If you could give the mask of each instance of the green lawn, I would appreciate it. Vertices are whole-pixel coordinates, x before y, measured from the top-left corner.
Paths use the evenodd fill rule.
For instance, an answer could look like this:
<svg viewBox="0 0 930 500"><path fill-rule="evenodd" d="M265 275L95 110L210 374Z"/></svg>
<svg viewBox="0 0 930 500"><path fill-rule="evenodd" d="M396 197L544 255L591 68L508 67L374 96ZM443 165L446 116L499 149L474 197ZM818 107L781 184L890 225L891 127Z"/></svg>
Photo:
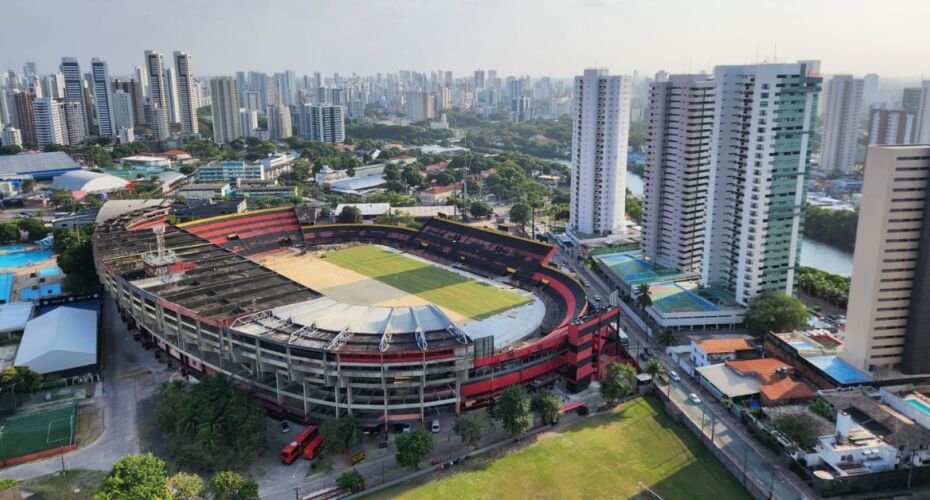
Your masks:
<svg viewBox="0 0 930 500"><path fill-rule="evenodd" d="M670 419L656 402L639 398L618 408L615 412L582 420L556 435L487 463L462 467L461 471L444 477L418 486L414 484L404 488L393 488L375 495L380 498L425 499L486 498L654 498L651 494L641 494L640 481L664 499L709 499L718 500L751 498L743 488L685 427Z"/></svg>
<svg viewBox="0 0 930 500"><path fill-rule="evenodd" d="M472 319L479 320L501 313L507 310L530 302L529 298L479 281L473 280L443 269L406 256L369 245L362 245L326 254L325 258L329 262L373 278L396 288L425 299L439 306L445 307Z"/></svg>

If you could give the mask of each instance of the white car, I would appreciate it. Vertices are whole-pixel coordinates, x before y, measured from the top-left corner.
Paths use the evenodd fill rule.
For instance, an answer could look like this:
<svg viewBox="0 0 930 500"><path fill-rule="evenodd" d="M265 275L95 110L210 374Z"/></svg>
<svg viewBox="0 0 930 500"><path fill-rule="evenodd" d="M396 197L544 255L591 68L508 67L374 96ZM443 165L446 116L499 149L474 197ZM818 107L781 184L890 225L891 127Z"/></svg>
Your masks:
<svg viewBox="0 0 930 500"><path fill-rule="evenodd" d="M412 429L410 424L409 423L405 423L402 427L402 433L410 433Z"/></svg>
<svg viewBox="0 0 930 500"><path fill-rule="evenodd" d="M688 396L689 400L695 404L701 404L701 400L700 399L696 393L690 393Z"/></svg>
<svg viewBox="0 0 930 500"><path fill-rule="evenodd" d="M676 382L680 382L680 376L675 371L671 371L670 373L669 371L669 375L672 380Z"/></svg>
<svg viewBox="0 0 930 500"><path fill-rule="evenodd" d="M439 433L441 428L439 419L434 419L431 425L431 429L433 433Z"/></svg>

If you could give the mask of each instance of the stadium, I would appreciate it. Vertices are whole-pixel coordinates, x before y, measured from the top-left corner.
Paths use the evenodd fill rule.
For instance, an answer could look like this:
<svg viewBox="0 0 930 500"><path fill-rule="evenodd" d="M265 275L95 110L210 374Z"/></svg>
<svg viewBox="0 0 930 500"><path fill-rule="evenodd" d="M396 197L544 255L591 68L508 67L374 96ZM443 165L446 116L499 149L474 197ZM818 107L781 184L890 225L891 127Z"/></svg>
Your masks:
<svg viewBox="0 0 930 500"><path fill-rule="evenodd" d="M362 224L305 225L300 209L285 207L215 217L174 225L168 224L168 204L152 204L99 221L94 237L95 260L101 281L115 299L122 318L138 338L165 351L191 373L228 375L245 390L252 391L265 407L301 419L328 419L351 414L367 425L414 421L488 404L508 385L547 386L560 379L572 392L587 387L611 357L622 353L613 323L618 310L589 311L584 289L575 279L547 265L555 251L551 245L440 219L429 219L420 229Z"/></svg>

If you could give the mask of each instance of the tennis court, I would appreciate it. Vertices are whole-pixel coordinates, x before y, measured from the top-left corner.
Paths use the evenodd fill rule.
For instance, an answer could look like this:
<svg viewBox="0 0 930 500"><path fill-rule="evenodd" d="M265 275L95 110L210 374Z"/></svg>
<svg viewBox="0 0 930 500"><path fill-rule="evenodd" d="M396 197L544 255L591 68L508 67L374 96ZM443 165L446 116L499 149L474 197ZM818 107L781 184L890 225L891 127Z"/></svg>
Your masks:
<svg viewBox="0 0 930 500"><path fill-rule="evenodd" d="M7 460L73 444L76 420L77 400L72 400L52 407L48 407L26 413L18 413L0 418L0 460Z"/></svg>
<svg viewBox="0 0 930 500"><path fill-rule="evenodd" d="M660 279L682 274L676 269L663 267L643 259L640 251L630 251L599 255L594 257L605 265L616 275L627 284L649 283Z"/></svg>
<svg viewBox="0 0 930 500"><path fill-rule="evenodd" d="M735 298L726 291L711 287L702 288L698 287L696 282L660 282L650 284L650 289L653 307L662 312L667 313L694 312L711 312L735 305Z"/></svg>

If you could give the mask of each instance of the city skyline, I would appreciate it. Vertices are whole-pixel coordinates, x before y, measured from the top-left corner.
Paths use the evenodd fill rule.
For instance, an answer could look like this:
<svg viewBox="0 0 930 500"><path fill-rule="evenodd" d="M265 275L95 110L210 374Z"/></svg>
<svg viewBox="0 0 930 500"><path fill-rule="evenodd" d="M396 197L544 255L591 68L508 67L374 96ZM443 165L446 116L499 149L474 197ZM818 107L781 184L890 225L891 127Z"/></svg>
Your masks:
<svg viewBox="0 0 930 500"><path fill-rule="evenodd" d="M25 22L10 24L4 32L9 41L30 38L28 52L18 43L0 43L0 66L19 69L25 61L36 61L39 74L51 72L65 55L84 61L99 56L109 61L111 74L123 76L142 63L138 54L153 47L164 54L179 49L196 56L200 76L225 75L244 69L314 71L367 74L391 72L404 68L419 71L448 68L460 75L478 68L497 69L499 74L528 74L570 78L582 67L605 66L615 74L667 72L692 73L712 70L714 65L821 59L825 74L848 73L858 76L875 72L887 78L919 79L926 69L921 64L930 57L930 46L921 39L920 13L930 14L929 4L906 0L889 9L856 8L848 2L830 1L807 4L796 1L748 5L723 0L714 8L677 1L656 4L634 1L534 2L477 0L433 3L409 0L387 4L364 0L351 10L334 3L275 2L273 9L255 9L239 0L226 3L220 16L213 3L168 2L187 11L185 16L167 16L159 20L161 30L138 31L135 23L100 24L100 11L109 4L95 0L73 4L44 1L11 4L8 14ZM29 37L33 20L48 25L51 37ZM123 5L127 18L148 15L143 6ZM276 37L261 36L261 26L274 26ZM232 31L241 35L229 36L229 27L238 25L259 27ZM744 22L753 17L768 19L764 24ZM662 30L649 28L661 18ZM894 14L904 10L912 14L903 18ZM225 36L221 51L215 39ZM455 19L455 23L434 22L438 19ZM323 18L329 21L318 25L313 21ZM316 52L312 47L329 47Z"/></svg>

